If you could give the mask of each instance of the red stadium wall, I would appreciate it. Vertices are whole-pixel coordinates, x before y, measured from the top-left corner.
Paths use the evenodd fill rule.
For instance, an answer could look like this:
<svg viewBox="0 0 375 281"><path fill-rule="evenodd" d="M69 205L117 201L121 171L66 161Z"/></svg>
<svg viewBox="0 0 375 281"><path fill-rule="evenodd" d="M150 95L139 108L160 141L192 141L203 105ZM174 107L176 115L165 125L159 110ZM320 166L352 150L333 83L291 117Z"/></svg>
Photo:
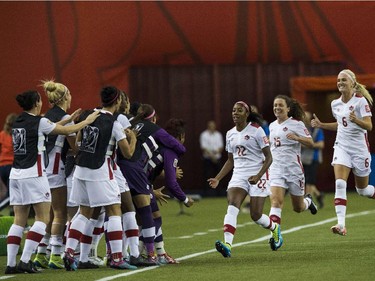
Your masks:
<svg viewBox="0 0 375 281"><path fill-rule="evenodd" d="M73 96L72 108L86 108L99 105L98 92L103 85L113 84L125 90L129 90L129 67L134 66L161 65L245 65L250 64L343 62L358 74L374 73L373 55L375 20L375 2L276 1L202 2L191 1L103 2L53 2L15 2L0 2L0 16L1 90L0 121L10 112L20 112L14 100L17 93L36 87L41 79L54 77L68 86ZM264 92L260 89L259 95L273 97L276 92ZM272 107L270 103L260 107ZM45 102L44 111L49 108Z"/></svg>

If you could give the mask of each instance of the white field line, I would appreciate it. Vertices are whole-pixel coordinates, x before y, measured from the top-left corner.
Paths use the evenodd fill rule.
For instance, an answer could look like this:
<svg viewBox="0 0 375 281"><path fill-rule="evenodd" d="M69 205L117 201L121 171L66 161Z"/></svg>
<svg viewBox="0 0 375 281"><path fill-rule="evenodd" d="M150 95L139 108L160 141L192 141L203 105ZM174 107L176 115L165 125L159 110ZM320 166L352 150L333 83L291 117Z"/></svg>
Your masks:
<svg viewBox="0 0 375 281"><path fill-rule="evenodd" d="M132 271L128 271L124 273L113 275L96 280L97 281L108 281L123 277L129 276L131 275L140 273L158 268L160 266L154 266L150 267L146 267ZM303 225L291 228L292 229L282 230L282 235L289 233L295 232L307 228L314 227L326 224L330 222L336 221L338 219L336 217L328 219L322 221L310 224ZM231 248L255 243L269 240L270 235L266 235L257 239L249 241L233 244ZM216 252L216 249L209 250L192 254L175 259L179 261L190 259L199 256L211 253ZM375 209L374 211L365 211L357 213L347 215L346 218L350 218L367 215L375 213Z"/></svg>

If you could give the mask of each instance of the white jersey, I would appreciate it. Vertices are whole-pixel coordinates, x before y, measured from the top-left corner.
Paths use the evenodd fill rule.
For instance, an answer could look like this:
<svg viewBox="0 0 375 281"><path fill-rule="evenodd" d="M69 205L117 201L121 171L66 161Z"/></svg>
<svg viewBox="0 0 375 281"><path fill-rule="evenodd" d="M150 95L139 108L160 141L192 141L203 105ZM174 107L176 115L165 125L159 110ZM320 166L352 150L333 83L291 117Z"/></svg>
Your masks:
<svg viewBox="0 0 375 281"><path fill-rule="evenodd" d="M371 112L370 107L367 101L364 97L353 94L352 98L346 103L343 102L341 98L332 101L331 106L333 115L337 121L338 126L336 138L335 142L334 147L338 146L345 151L356 154L367 153L369 152L369 145L367 137L367 131L349 120L349 115L353 110L358 119L369 116L372 116Z"/></svg>
<svg viewBox="0 0 375 281"><path fill-rule="evenodd" d="M54 148L48 153L49 163L46 169L47 175L49 177L52 175L56 174L60 174L61 176L65 178L65 166L61 159L61 153L66 137L65 135L58 135L55 144ZM60 120L64 120L70 118L70 116L71 115L67 114ZM74 125L74 122L70 122L65 125L66 126ZM75 136L76 134L77 133L73 133L68 136Z"/></svg>
<svg viewBox="0 0 375 281"><path fill-rule="evenodd" d="M234 163L233 176L234 178L237 175L243 176L248 178L249 177L257 174L263 165L265 157L262 151L263 148L269 146L269 142L267 137L263 129L259 125L250 123L240 132L235 127L228 131L226 135L226 152L233 154Z"/></svg>
<svg viewBox="0 0 375 281"><path fill-rule="evenodd" d="M277 120L276 120L270 124L270 138L271 150L273 161L270 167L270 176L271 180L277 178L284 178L294 176L301 177L304 173L301 161L301 146L300 142L293 140L287 138L287 134L292 133L302 137L311 137L308 130L302 121L299 121L291 117L279 124Z"/></svg>
<svg viewBox="0 0 375 281"><path fill-rule="evenodd" d="M92 169L85 167L83 167L76 165L73 177L83 180L90 181L101 181L110 180L113 175L113 160L110 155L105 155L105 160L102 166L98 169ZM116 119L113 125L111 138L109 143L116 143L126 137L124 130L121 124Z"/></svg>
<svg viewBox="0 0 375 281"><path fill-rule="evenodd" d="M10 174L10 179L22 179L36 177L40 176L40 171L42 172L42 176L46 176L45 162L44 158L44 154L46 149L45 144L45 136L51 133L55 128L56 124L46 118L42 117L40 120L38 130L38 160L32 167L25 169L20 169L12 167Z"/></svg>

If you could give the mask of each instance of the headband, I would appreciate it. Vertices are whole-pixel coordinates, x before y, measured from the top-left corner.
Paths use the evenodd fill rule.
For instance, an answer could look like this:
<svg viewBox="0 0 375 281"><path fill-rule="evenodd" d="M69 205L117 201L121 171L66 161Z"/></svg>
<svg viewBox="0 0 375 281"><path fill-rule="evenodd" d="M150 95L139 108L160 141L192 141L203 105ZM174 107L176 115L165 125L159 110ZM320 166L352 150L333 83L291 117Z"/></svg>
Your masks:
<svg viewBox="0 0 375 281"><path fill-rule="evenodd" d="M248 112L250 112L250 108L249 107L246 103L242 101L238 101L237 103L236 101L236 104L240 104L245 107Z"/></svg>
<svg viewBox="0 0 375 281"><path fill-rule="evenodd" d="M153 111L149 116L145 117L146 120L151 119L153 116L154 118L155 113L156 113L154 109Z"/></svg>
<svg viewBox="0 0 375 281"><path fill-rule="evenodd" d="M114 98L110 101L105 103L105 104L109 105L113 103L115 101L116 101L120 94L120 92L116 87L116 94Z"/></svg>
<svg viewBox="0 0 375 281"><path fill-rule="evenodd" d="M346 70L342 70L339 74L346 74L350 79L353 83L356 83L355 77L352 76L350 72Z"/></svg>
<svg viewBox="0 0 375 281"><path fill-rule="evenodd" d="M61 97L52 104L57 104L58 103L63 99L65 95L68 91L68 89L65 85L61 84L64 88L64 91Z"/></svg>

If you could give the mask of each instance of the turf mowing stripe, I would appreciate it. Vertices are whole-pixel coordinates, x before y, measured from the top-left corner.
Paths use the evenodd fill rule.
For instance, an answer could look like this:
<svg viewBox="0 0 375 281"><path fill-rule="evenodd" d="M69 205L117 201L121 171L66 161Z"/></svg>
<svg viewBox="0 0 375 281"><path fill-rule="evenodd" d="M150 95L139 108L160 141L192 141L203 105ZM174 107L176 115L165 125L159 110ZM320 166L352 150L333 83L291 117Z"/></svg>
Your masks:
<svg viewBox="0 0 375 281"><path fill-rule="evenodd" d="M289 233L295 232L307 228L314 227L326 224L338 220L335 216L334 218L327 219L322 221L310 224L303 225L291 228L286 230L282 230L282 235ZM97 281L108 281L123 277L128 276L139 273L158 268L160 266L153 266L151 267L147 267L124 273L113 275L103 278L96 280ZM270 235L266 235L257 239L249 241L237 243L232 245L232 248L245 245L269 240ZM181 261L185 260L199 256L211 253L216 252L216 249L212 249L206 251L188 255L175 259ZM367 215L375 213L375 211L362 211L362 212L351 214L346 215L346 218L350 218Z"/></svg>

